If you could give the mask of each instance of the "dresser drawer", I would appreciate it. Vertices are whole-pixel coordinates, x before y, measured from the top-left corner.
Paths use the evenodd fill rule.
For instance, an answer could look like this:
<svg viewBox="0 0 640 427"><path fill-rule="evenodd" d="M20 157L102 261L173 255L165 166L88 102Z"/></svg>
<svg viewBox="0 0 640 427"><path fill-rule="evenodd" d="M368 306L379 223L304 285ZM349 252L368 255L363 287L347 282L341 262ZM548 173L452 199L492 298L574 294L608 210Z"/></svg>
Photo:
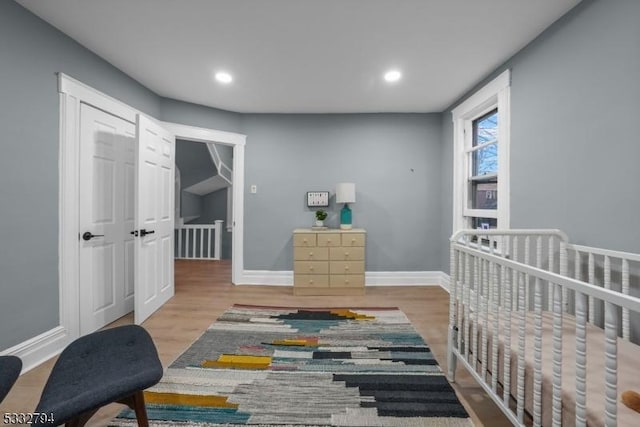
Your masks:
<svg viewBox="0 0 640 427"><path fill-rule="evenodd" d="M326 261L295 261L294 264L294 274L325 274L325 275L329 273L329 263Z"/></svg>
<svg viewBox="0 0 640 427"><path fill-rule="evenodd" d="M329 275L314 275L298 274L294 274L294 287L329 287Z"/></svg>
<svg viewBox="0 0 640 427"><path fill-rule="evenodd" d="M345 233L340 237L342 237L341 241L341 245L347 247L365 247L365 234L361 233Z"/></svg>
<svg viewBox="0 0 640 427"><path fill-rule="evenodd" d="M302 260L306 260L310 261L317 260L325 260L325 261L329 259L329 248L325 247L294 247L294 261Z"/></svg>
<svg viewBox="0 0 640 427"><path fill-rule="evenodd" d="M330 261L330 274L364 274L364 261Z"/></svg>
<svg viewBox="0 0 640 427"><path fill-rule="evenodd" d="M331 275L330 280L329 287L364 287L365 277L363 273L358 275Z"/></svg>
<svg viewBox="0 0 640 427"><path fill-rule="evenodd" d="M333 248L329 248L329 260L339 260L348 261L350 260L355 261L359 261L364 260L364 247L347 247L349 248L341 247L335 248L331 247Z"/></svg>
<svg viewBox="0 0 640 427"><path fill-rule="evenodd" d="M294 239L293 243L294 247L316 247L316 233L294 233Z"/></svg>
<svg viewBox="0 0 640 427"><path fill-rule="evenodd" d="M324 247L334 247L341 246L341 235L338 233L318 233L317 238L317 246Z"/></svg>

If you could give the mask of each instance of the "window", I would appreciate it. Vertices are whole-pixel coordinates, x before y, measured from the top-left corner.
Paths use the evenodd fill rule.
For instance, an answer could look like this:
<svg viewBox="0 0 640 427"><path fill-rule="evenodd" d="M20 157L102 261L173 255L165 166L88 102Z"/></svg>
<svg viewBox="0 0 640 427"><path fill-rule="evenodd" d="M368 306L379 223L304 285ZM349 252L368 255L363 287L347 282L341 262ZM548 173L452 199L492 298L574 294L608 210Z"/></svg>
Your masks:
<svg viewBox="0 0 640 427"><path fill-rule="evenodd" d="M508 69L453 110L454 134L454 231L469 228L485 229L494 228L509 228L509 131L510 127L509 100L510 74Z"/></svg>

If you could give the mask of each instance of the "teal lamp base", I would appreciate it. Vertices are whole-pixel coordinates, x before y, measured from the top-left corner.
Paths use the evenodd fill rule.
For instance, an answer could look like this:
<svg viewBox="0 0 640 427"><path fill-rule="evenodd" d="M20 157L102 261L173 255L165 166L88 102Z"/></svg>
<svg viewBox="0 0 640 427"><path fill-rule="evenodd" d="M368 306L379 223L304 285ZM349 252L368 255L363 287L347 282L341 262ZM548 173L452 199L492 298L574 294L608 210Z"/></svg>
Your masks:
<svg viewBox="0 0 640 427"><path fill-rule="evenodd" d="M340 229L346 230L351 229L352 229L352 212L348 205L348 204L345 203L344 207L341 209L340 214Z"/></svg>

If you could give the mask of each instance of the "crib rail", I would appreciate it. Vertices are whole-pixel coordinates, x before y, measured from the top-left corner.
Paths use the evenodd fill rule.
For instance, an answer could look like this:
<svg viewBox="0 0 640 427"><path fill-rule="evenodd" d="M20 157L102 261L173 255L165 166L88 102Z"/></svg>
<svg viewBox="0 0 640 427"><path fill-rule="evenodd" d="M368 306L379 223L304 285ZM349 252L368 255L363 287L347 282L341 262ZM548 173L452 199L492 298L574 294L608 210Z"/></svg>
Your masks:
<svg viewBox="0 0 640 427"><path fill-rule="evenodd" d="M629 339L629 313L640 313L640 299L629 295L629 263L640 261L640 256L568 244L568 236L557 230L464 230L451 237L450 279L449 379L455 380L456 361L460 361L501 408L514 425L525 426L525 351L533 346L533 389L530 415L534 426L542 425L543 396L542 373L543 311L552 315L552 379L551 418L553 427L562 425L562 387L575 387L575 426L586 426L587 325L596 319L587 313L600 302L602 306L602 326L604 330L605 366L604 378L605 426L615 426L617 414L617 342L619 334ZM567 313L575 318L575 355L563 354L563 317ZM575 360L575 384L562 384L562 360L569 356ZM621 284L618 288L612 284L611 263L619 261L621 268ZM598 285L595 274L598 256L603 256L602 286ZM527 335L527 323L533 324L533 336ZM581 279L586 268L591 283ZM572 276L568 274L570 256L574 270ZM503 359L499 361L499 341L503 347ZM517 357L512 361L508 349L514 350ZM515 371L515 384L511 384L511 371ZM582 259L595 259L582 266ZM515 407L511 409L511 399L515 400Z"/></svg>
<svg viewBox="0 0 640 427"><path fill-rule="evenodd" d="M640 254L609 250L580 245L570 244L567 245L569 261L569 265L573 267L573 277L597 286L601 286L607 289L613 289L625 295L630 295L630 284L632 275L640 276ZM602 325L602 310L593 298L589 296L587 306L587 320L591 323ZM622 337L627 341L631 340L630 319L630 311L623 307L621 320L622 326Z"/></svg>

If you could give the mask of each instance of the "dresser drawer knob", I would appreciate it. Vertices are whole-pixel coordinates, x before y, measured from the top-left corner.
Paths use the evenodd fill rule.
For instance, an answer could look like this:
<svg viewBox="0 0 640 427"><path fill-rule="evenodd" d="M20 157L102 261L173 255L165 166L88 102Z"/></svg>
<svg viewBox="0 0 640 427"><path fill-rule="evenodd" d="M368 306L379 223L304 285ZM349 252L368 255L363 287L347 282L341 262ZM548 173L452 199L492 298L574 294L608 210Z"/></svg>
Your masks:
<svg viewBox="0 0 640 427"><path fill-rule="evenodd" d="M353 237L351 240L352 243L355 243L356 241L355 237L354 239Z"/></svg>
<svg viewBox="0 0 640 427"><path fill-rule="evenodd" d="M313 284L313 279L310 279L309 282L309 284Z"/></svg>
<svg viewBox="0 0 640 427"><path fill-rule="evenodd" d="M312 267L311 265L309 268L310 271L313 271L314 269L313 265Z"/></svg>
<svg viewBox="0 0 640 427"><path fill-rule="evenodd" d="M310 258L313 258L313 252L310 252L309 255Z"/></svg>
<svg viewBox="0 0 640 427"><path fill-rule="evenodd" d="M349 257L349 253L347 252L345 252L345 258L348 258Z"/></svg>
<svg viewBox="0 0 640 427"><path fill-rule="evenodd" d="M345 266L345 270L349 270L349 266Z"/></svg>
<svg viewBox="0 0 640 427"><path fill-rule="evenodd" d="M344 283L347 284L349 284L349 280L347 279L345 279Z"/></svg>

